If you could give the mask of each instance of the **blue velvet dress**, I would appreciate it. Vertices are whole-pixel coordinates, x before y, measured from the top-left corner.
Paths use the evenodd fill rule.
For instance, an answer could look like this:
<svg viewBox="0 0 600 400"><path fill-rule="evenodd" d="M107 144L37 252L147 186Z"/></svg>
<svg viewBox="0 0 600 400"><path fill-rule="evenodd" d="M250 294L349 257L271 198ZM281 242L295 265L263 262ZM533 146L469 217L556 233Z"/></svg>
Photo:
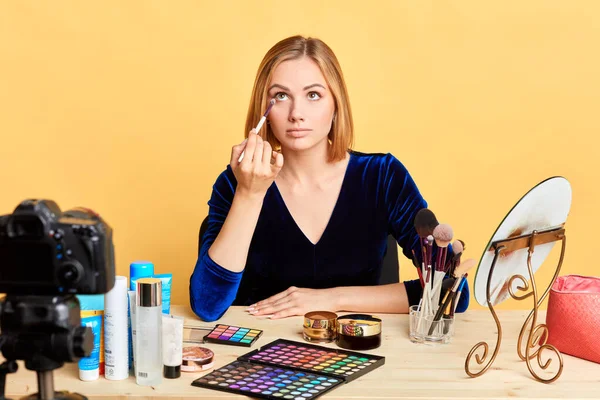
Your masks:
<svg viewBox="0 0 600 400"><path fill-rule="evenodd" d="M394 236L408 259L412 259L412 248L419 255L419 239L413 224L416 213L427 205L405 167L392 154L367 154L352 151L337 202L322 236L316 244L311 243L298 226L289 211L275 183L267 191L250 246L245 271L237 273L227 270L210 259L208 251L221 229L232 203L237 183L230 165L217 179L209 203L208 225L190 283L190 300L193 311L203 320L212 321L220 318L231 304L249 305L285 290L291 286L310 288L326 288L342 286L366 286L378 284L389 233ZM418 303L422 290L418 280L404 282L411 305ZM469 290L466 284L457 308L458 313L467 309L469 301Z"/></svg>

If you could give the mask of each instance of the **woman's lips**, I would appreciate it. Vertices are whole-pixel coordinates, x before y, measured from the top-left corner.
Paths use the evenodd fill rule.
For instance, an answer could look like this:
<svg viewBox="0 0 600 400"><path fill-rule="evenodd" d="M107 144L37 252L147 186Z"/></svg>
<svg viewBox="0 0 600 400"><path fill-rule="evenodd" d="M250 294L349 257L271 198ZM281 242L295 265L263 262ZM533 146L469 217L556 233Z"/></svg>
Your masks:
<svg viewBox="0 0 600 400"><path fill-rule="evenodd" d="M312 130L310 129L299 128L297 129L290 129L286 131L287 135L288 135L295 138L300 138L306 136Z"/></svg>

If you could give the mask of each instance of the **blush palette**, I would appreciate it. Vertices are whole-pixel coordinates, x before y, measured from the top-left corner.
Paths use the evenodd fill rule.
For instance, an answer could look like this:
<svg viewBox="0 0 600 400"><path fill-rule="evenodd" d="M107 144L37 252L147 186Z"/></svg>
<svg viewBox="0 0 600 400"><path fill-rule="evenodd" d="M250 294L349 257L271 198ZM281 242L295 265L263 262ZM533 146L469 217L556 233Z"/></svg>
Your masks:
<svg viewBox="0 0 600 400"><path fill-rule="evenodd" d="M256 364L237 360L191 382L193 386L201 387L254 397L254 398L303 400L316 398L344 382L343 379L311 373L306 373L287 368Z"/></svg>
<svg viewBox="0 0 600 400"><path fill-rule="evenodd" d="M282 339L278 339L265 345L260 348L239 357L238 360L273 366L277 366L326 376L340 378L347 383L385 364L385 357L335 349Z"/></svg>

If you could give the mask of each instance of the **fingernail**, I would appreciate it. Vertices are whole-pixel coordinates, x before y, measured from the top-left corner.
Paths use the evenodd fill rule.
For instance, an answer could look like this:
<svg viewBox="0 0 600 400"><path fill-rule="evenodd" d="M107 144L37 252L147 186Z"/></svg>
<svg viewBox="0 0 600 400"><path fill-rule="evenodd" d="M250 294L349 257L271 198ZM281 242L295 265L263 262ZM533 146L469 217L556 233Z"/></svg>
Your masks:
<svg viewBox="0 0 600 400"><path fill-rule="evenodd" d="M258 313L258 310L255 310L253 309L249 311L249 314L255 315L254 314Z"/></svg>
<svg viewBox="0 0 600 400"><path fill-rule="evenodd" d="M255 307L251 306L247 308L246 311L251 311L255 309L253 308Z"/></svg>

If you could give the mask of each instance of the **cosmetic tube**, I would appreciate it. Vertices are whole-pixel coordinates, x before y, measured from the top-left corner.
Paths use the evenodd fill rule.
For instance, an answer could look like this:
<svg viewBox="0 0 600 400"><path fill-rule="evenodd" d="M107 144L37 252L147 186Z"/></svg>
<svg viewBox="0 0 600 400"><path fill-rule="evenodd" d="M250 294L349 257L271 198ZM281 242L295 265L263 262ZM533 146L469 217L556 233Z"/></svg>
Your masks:
<svg viewBox="0 0 600 400"><path fill-rule="evenodd" d="M85 381L93 381L98 379L100 374L100 350L102 326L102 316L101 312L95 315L86 316L81 318L82 326L90 327L92 330L94 338L92 351L89 357L81 358L78 363L80 380Z"/></svg>
<svg viewBox="0 0 600 400"><path fill-rule="evenodd" d="M81 310L80 314L82 319L93 316L101 316L100 333L99 364L99 375L102 376L105 374L105 363L104 356L105 358L104 343L104 313L103 309L101 310Z"/></svg>
<svg viewBox="0 0 600 400"><path fill-rule="evenodd" d="M165 378L172 379L179 378L181 374L183 332L184 318L176 316L163 314L162 319L162 334L163 370L163 374Z"/></svg>
<svg viewBox="0 0 600 400"><path fill-rule="evenodd" d="M147 277L151 277L154 273L154 263L147 261L135 261L130 264L130 290L136 291L136 280L142 278Z"/></svg>
<svg viewBox="0 0 600 400"><path fill-rule="evenodd" d="M127 312L128 308L127 279L125 276L116 276L114 287L105 296L104 326L105 342L105 377L109 380L121 380L126 379L129 375L128 351Z"/></svg>
<svg viewBox="0 0 600 400"><path fill-rule="evenodd" d="M128 291L129 306L128 310L129 316L128 322L129 352L129 368L135 377L135 361L134 356L135 352L136 324L135 320L136 302L136 290Z"/></svg>
<svg viewBox="0 0 600 400"><path fill-rule="evenodd" d="M169 315L170 313L170 303L171 295L172 279L173 275L170 273L165 274L161 274L153 275L152 277L160 279L162 283L162 313Z"/></svg>
<svg viewBox="0 0 600 400"><path fill-rule="evenodd" d="M142 278L137 280L136 307L135 313L136 325L136 340L134 360L135 360L136 378L136 384L144 386L156 386L162 382L162 372L163 368L162 355L162 323L161 280L156 278Z"/></svg>

